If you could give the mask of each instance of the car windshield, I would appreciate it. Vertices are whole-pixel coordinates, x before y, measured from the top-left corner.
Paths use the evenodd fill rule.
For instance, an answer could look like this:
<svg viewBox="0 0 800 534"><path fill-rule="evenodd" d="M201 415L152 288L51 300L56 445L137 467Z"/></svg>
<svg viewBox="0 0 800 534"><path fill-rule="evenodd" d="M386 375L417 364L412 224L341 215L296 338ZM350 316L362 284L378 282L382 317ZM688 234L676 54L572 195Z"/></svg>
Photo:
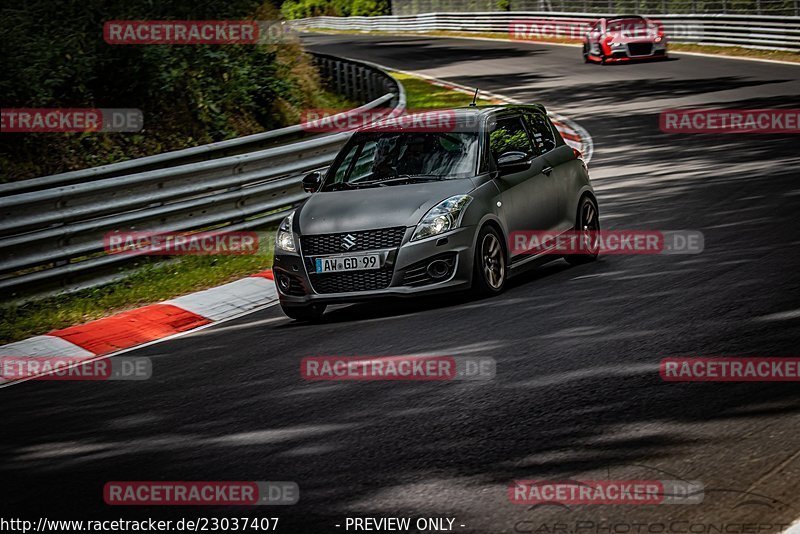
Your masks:
<svg viewBox="0 0 800 534"><path fill-rule="evenodd" d="M391 132L371 133L356 133L328 173L321 191L333 191L366 187L377 187L419 182L470 177L475 174L478 148L478 134L471 132L403 133Z"/></svg>
<svg viewBox="0 0 800 534"><path fill-rule="evenodd" d="M630 19L620 19L609 21L607 27L607 31L610 33L616 33L622 36L636 37L646 35L653 30L651 23L644 19L632 18Z"/></svg>

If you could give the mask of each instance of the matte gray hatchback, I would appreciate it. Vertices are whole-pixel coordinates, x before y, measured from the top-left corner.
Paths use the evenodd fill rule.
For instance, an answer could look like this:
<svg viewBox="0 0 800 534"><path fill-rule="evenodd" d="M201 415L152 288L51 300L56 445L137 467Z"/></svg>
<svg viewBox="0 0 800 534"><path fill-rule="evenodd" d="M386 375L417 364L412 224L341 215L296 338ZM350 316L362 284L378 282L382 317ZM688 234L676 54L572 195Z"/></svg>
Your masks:
<svg viewBox="0 0 800 534"><path fill-rule="evenodd" d="M558 257L547 254L515 253L507 238L515 231L565 232L577 229L590 235L600 229L597 203L581 153L566 145L541 105L515 105L441 110L374 124L355 132L323 176L316 172L304 177L303 186L312 196L281 222L277 233L273 271L282 309L291 318L310 321L320 318L327 304L470 289L488 295L502 292L508 278L529 267ZM572 263L591 261L598 253L593 250L589 253L565 258Z"/></svg>

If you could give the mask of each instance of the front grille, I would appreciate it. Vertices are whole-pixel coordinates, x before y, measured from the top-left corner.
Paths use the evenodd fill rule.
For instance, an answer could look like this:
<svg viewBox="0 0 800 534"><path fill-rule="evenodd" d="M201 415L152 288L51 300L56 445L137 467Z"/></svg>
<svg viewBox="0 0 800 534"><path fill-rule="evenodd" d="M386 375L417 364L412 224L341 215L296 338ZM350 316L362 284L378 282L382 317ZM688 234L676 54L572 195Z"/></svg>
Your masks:
<svg viewBox="0 0 800 534"><path fill-rule="evenodd" d="M628 49L630 56L647 56L652 54L653 47L652 43L628 43Z"/></svg>
<svg viewBox="0 0 800 534"><path fill-rule="evenodd" d="M343 293L378 290L387 288L390 285L393 273L393 269L385 267L379 270L317 274L313 273L309 275L312 285L317 293Z"/></svg>
<svg viewBox="0 0 800 534"><path fill-rule="evenodd" d="M405 227L395 227L365 231L318 235L307 235L301 237L302 253L307 256L354 252L398 247L401 243L405 232ZM354 244L350 249L343 248L344 240L348 235L352 236Z"/></svg>
<svg viewBox="0 0 800 534"><path fill-rule="evenodd" d="M456 253L445 253L413 264L406 269L403 279L403 285L415 287L443 281L452 276L453 269L455 264L456 257ZM444 260L448 265L448 271L447 275L437 279L432 278L427 270L429 264L436 260Z"/></svg>

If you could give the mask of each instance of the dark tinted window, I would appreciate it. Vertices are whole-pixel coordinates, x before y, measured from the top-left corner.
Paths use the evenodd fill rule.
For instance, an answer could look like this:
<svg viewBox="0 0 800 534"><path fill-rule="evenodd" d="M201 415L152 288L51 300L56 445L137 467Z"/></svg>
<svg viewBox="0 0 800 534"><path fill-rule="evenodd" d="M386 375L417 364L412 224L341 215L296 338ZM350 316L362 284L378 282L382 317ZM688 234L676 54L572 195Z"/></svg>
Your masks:
<svg viewBox="0 0 800 534"><path fill-rule="evenodd" d="M358 186L366 182L375 183L404 176L413 177L426 177L440 179L455 179L473 176L477 167L478 133L445 132L427 133L399 133L395 132L375 133L356 133L351 139L345 151L346 156L333 165L328 172L329 177L323 186L322 191L338 190L337 186Z"/></svg>
<svg viewBox="0 0 800 534"><path fill-rule="evenodd" d="M519 117L512 117L498 120L495 127L489 134L490 148L492 154L496 160L500 156L508 152L523 152L529 156L533 156L535 152L525 129Z"/></svg>
<svg viewBox="0 0 800 534"><path fill-rule="evenodd" d="M543 115L539 114L525 114L525 120L529 128L532 138L536 157L552 150L556 147L555 137L549 120Z"/></svg>

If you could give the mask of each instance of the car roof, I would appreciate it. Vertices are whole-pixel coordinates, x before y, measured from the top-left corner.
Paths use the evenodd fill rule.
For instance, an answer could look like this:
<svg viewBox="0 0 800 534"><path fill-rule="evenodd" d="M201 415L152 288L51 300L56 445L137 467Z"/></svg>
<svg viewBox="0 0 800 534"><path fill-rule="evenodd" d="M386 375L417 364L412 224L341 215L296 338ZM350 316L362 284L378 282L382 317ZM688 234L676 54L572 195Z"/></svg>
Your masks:
<svg viewBox="0 0 800 534"><path fill-rule="evenodd" d="M491 105L438 109L405 115L401 117L384 119L358 129L357 132L368 132L391 131L397 132L418 130L415 125L422 124L434 124L440 120L447 119L448 124L461 131L478 131L479 118L494 114L502 114L517 111L535 111L546 114L544 106L540 104L525 104Z"/></svg>

